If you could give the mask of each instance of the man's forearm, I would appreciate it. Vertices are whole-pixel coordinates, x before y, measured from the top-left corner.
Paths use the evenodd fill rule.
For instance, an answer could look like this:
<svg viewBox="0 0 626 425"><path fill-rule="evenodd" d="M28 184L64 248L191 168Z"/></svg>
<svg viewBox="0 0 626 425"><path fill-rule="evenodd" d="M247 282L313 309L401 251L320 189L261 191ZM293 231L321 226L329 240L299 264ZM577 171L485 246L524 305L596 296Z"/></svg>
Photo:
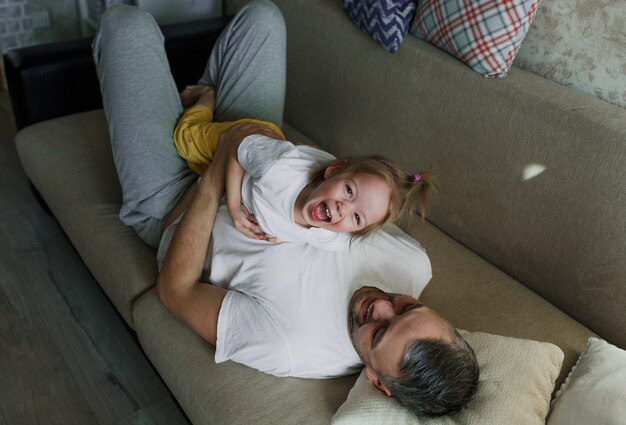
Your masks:
<svg viewBox="0 0 626 425"><path fill-rule="evenodd" d="M183 288L187 285L193 284L200 277L207 252L209 241L222 192L222 184L223 178L215 175L215 168L209 168L199 183L191 201L178 227L171 243L163 266L160 275L170 281L177 281L177 288Z"/></svg>
<svg viewBox="0 0 626 425"><path fill-rule="evenodd" d="M215 286L201 283L200 279L216 214L223 191L224 181L224 170L216 164L207 169L195 192L189 206L178 227L169 248L162 268L157 280L157 292L165 306L206 340L215 345L217 335L217 319L226 290Z"/></svg>

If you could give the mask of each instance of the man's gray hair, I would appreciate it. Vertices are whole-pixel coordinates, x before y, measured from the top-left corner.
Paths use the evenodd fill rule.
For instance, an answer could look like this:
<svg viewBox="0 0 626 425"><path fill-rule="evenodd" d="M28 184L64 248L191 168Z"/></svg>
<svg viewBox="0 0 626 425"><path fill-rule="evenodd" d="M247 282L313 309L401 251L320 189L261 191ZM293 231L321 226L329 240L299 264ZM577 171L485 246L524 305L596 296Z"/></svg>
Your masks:
<svg viewBox="0 0 626 425"><path fill-rule="evenodd" d="M479 371L479 366L472 348L455 329L451 328L452 343L440 340L418 340L409 345L399 368L399 376L392 376L381 373L381 380L386 387L397 400L418 415L435 417L458 412L474 397L478 389Z"/></svg>

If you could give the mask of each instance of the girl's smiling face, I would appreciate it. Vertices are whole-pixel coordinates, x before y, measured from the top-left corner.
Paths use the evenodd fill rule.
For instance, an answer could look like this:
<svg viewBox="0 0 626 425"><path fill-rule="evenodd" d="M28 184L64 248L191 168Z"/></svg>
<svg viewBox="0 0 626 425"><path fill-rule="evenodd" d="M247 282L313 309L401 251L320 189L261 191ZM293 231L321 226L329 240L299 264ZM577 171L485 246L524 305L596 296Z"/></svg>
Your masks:
<svg viewBox="0 0 626 425"><path fill-rule="evenodd" d="M340 173L341 163L335 163L327 168L322 182L316 187L309 185L300 193L296 201L294 209L295 222L303 226L323 228L330 231L340 233L352 233L362 229L367 226L384 221L388 217L391 190L384 179L379 176L365 172L349 173Z"/></svg>

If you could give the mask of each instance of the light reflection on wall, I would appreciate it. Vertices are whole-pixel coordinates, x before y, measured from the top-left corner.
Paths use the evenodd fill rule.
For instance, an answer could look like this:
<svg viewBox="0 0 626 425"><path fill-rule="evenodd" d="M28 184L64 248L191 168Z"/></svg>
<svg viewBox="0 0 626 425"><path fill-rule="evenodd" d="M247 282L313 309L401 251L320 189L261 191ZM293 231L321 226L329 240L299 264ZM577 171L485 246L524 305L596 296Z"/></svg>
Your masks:
<svg viewBox="0 0 626 425"><path fill-rule="evenodd" d="M537 176L543 172L548 168L544 166L545 165L534 163L532 163L525 166L523 172L523 180L526 181L531 179Z"/></svg>

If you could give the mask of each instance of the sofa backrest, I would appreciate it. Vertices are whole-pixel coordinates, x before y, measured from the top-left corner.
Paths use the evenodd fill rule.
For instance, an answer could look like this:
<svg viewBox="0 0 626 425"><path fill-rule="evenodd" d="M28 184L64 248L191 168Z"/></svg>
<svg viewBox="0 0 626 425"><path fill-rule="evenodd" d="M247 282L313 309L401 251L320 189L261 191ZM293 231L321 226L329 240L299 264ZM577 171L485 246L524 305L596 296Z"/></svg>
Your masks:
<svg viewBox="0 0 626 425"><path fill-rule="evenodd" d="M409 35L397 53L392 55L352 24L338 0L274 0L285 16L288 36L288 75L285 120L327 150L339 157L375 153L384 155L415 171L433 166L438 174L439 190L433 199L429 220L453 238L462 243L605 338L626 347L626 236L626 110L515 68L502 80L484 78L442 51ZM233 11L242 1L232 0L227 10Z"/></svg>

